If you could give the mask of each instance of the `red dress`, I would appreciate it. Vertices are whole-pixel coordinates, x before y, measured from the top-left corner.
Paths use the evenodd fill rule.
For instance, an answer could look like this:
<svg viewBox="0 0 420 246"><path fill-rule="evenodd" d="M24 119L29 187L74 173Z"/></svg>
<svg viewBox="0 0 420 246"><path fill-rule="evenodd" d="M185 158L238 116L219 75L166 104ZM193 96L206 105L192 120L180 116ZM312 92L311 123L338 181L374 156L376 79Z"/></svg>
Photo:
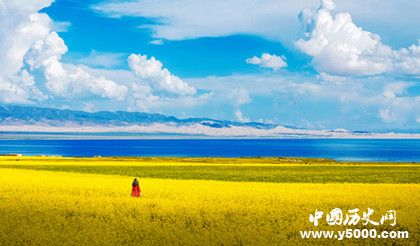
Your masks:
<svg viewBox="0 0 420 246"><path fill-rule="evenodd" d="M141 195L141 190L139 185L134 185L136 186L132 186L132 190L131 195L133 197L140 197Z"/></svg>

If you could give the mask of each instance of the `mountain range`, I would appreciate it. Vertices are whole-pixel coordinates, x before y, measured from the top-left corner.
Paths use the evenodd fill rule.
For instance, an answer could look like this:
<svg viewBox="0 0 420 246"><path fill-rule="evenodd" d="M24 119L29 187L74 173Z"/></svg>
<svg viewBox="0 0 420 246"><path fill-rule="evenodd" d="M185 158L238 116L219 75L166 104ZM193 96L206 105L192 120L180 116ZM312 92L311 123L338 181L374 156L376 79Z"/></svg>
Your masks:
<svg viewBox="0 0 420 246"><path fill-rule="evenodd" d="M344 129L330 130L314 130L300 129L272 124L253 122L238 122L234 121L205 118L188 118L182 119L172 116L154 113L129 112L121 111L111 112L107 111L93 112L88 112L65 109L45 108L30 106L8 105L0 105L0 132L6 132L23 133L21 132L78 133L84 134L91 133L119 133L163 135L164 134L198 136L223 137L322 137L345 138L420 138L420 134L414 133L372 133L360 131L351 132Z"/></svg>
<svg viewBox="0 0 420 246"><path fill-rule="evenodd" d="M109 112L110 111L88 112L71 110L67 109L62 110L60 109L35 107L29 106L5 105L0 105L0 125L8 125L12 124L23 125L34 125L45 124L53 126L61 126L69 123L82 126L118 126L141 125L148 125L156 123L181 125L196 124L216 128L221 128L235 126L240 126L251 127L259 129L272 129L277 125L254 122L243 123L239 122L224 120L218 120L207 118L192 118L180 119L176 117L155 113L127 112L123 111Z"/></svg>

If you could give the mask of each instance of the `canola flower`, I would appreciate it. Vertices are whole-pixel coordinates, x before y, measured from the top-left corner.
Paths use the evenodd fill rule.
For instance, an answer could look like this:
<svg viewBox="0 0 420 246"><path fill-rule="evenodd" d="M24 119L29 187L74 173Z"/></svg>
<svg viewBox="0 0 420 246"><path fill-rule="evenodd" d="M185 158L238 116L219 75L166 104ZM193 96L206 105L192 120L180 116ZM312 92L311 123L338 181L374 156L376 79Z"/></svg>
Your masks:
<svg viewBox="0 0 420 246"><path fill-rule="evenodd" d="M336 162L332 160L320 159L274 158L160 158L156 157L150 158L131 158L127 157L119 158L106 157L96 158L41 157L27 157L0 157L0 167L50 171L115 175L128 176L139 176L151 178L191 179L260 182L293 183L390 183L420 183L420 166L413 163L368 163Z"/></svg>
<svg viewBox="0 0 420 246"><path fill-rule="evenodd" d="M350 209L354 207L366 208L370 207L383 212L392 208L398 211L398 227L381 229L404 229L410 231L410 238L396 243L418 245L419 240L420 202L420 184L322 184L235 182L200 180L180 180L140 178L143 194L142 199L130 198L130 192L132 177L94 174L84 174L44 171L9 169L0 168L0 245L118 245L122 244L159 245L280 245L288 244L313 245L325 244L336 245L336 240L304 240L300 238L299 231L316 229L308 222L308 216L316 209L330 210L335 207ZM394 242L390 239L372 240L346 240L345 243L361 244L367 242L374 245L390 244Z"/></svg>

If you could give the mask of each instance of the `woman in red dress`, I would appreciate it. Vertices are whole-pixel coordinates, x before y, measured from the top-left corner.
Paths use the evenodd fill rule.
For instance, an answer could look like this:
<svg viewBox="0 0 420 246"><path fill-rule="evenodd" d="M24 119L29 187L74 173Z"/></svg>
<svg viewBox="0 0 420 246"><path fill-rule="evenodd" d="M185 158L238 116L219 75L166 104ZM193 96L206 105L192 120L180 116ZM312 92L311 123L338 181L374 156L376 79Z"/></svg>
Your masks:
<svg viewBox="0 0 420 246"><path fill-rule="evenodd" d="M141 197L141 191L139 183L139 181L135 178L132 184L132 189L131 196L134 197Z"/></svg>

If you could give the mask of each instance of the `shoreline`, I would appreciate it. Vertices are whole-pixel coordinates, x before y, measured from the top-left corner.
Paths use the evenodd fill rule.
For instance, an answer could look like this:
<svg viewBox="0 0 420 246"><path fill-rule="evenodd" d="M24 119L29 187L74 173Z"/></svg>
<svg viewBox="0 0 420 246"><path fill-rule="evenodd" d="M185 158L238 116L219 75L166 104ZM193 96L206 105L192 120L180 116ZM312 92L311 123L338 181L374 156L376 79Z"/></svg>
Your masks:
<svg viewBox="0 0 420 246"><path fill-rule="evenodd" d="M255 157L244 156L242 157L187 157L165 156L71 156L49 155L23 155L19 153L12 153L8 154L0 154L0 161L9 160L44 160L42 159L65 161L93 161L116 162L132 162L134 161L142 163L167 162L168 163L184 163L201 165L205 163L208 165L246 165L245 163L253 165L293 165L322 166L326 165L331 166L341 166L345 165L360 166L379 166L384 165L391 166L418 165L420 162L410 162L398 161L394 162L390 161L348 161L336 160L328 158L294 157L277 157L273 156Z"/></svg>

